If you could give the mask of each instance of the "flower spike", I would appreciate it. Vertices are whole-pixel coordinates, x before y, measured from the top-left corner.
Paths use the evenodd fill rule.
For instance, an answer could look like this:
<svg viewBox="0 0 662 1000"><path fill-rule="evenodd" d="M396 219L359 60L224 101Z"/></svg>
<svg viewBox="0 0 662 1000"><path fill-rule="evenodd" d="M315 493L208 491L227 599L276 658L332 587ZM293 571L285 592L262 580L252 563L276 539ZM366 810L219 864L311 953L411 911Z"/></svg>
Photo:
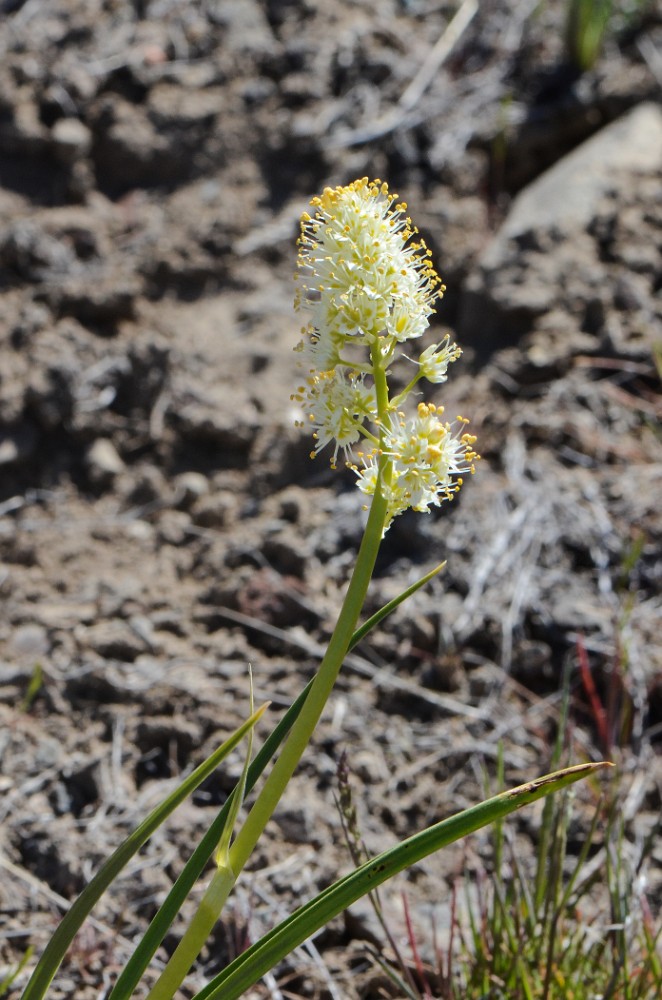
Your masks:
<svg viewBox="0 0 662 1000"><path fill-rule="evenodd" d="M345 186L329 187L311 201L312 211L303 213L298 244L296 309L309 313L298 348L304 381L292 398L301 405L313 430L315 445L312 456L331 446L331 464L335 469L339 452L357 475L357 486L369 496L379 487L388 505L387 522L410 507L423 512L453 496L462 483L461 474L472 472L477 455L473 449L475 438L467 433L455 434L449 424L439 420L443 411L432 404L420 403L415 417L409 419L399 408L421 378L438 385L446 380L448 367L462 353L447 335L441 343L425 349L416 363L419 370L405 390L391 400L386 377L399 345L423 335L445 289L431 261L431 253L406 214L406 207L383 181L362 178ZM369 443L370 453L357 452L362 468L352 462L352 450L362 439Z"/></svg>

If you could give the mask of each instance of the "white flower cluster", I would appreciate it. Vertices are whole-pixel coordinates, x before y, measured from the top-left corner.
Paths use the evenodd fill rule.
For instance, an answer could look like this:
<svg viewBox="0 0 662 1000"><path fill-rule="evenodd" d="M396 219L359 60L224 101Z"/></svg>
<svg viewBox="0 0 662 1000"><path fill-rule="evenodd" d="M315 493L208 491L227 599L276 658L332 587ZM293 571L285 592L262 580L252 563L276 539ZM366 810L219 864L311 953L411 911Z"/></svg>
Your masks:
<svg viewBox="0 0 662 1000"><path fill-rule="evenodd" d="M451 425L440 420L443 410L432 404L419 403L416 416L408 419L399 412L383 433L381 447L362 457L363 469L357 471L359 488L369 496L375 493L382 455L390 459L390 474L383 477L381 489L388 502L388 521L409 508L422 512L429 512L431 505L438 505L445 499L450 499L463 483L460 474L474 470L471 464L478 456L471 450L476 438L472 435L453 436ZM460 418L462 424L467 422Z"/></svg>
<svg viewBox="0 0 662 1000"><path fill-rule="evenodd" d="M316 443L313 455L332 445L331 465L335 467L339 451L357 474L359 489L372 496L378 485L388 504L387 523L408 508L424 511L452 496L463 482L458 476L473 470L475 437L466 433L454 437L450 424L440 421L443 409L420 402L416 416L408 419L400 410L403 401L422 377L435 384L446 381L448 365L459 357L461 351L446 337L442 343L425 349L415 363L418 368L407 388L390 400L386 376L398 346L425 333L436 302L445 289L430 260L430 252L405 213L407 206L390 193L386 184L364 178L342 187L328 188L311 202L315 213L302 215L298 262L299 286L294 306L309 312L310 318L297 349L301 354L306 381L293 396L308 414ZM358 452L364 466L360 471L351 461L352 449L362 438L371 444L369 455Z"/></svg>

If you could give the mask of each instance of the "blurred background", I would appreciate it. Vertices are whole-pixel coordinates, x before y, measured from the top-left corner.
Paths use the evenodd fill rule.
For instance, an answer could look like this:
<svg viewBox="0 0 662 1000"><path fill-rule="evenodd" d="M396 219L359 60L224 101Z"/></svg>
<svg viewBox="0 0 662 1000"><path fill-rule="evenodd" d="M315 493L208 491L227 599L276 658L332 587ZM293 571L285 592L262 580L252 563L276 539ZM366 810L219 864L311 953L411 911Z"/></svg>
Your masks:
<svg viewBox="0 0 662 1000"><path fill-rule="evenodd" d="M444 558L445 573L398 612L351 658L317 740L257 860L262 867L216 938L217 951L228 955L252 918L268 920L348 864L332 796L341 749L358 781L371 851L483 795L482 765L491 772L501 741L509 784L538 773L549 763L563 685L572 697L573 756L618 756L634 790L627 808L633 841L654 829L662 802L661 491L662 241L662 16L657 3L632 0L461 0L264 0L1 0L0 25L0 691L2 958L9 963L44 941L62 908L147 805L247 714L249 662L258 692L279 712L299 692L333 623L361 535L361 497L347 472L334 473L294 426L295 355L301 321L291 311L298 219L314 193L365 175L384 179L407 203L448 289L424 347L450 332L465 352L432 400L470 418L483 460L455 503L429 516L405 515L388 531L370 600L372 611ZM242 767L239 753L141 858L67 967L62 996L95 997L125 959L123 942L143 924ZM348 925L318 942L343 996L378 996L352 979L346 957L363 933ZM444 909L439 890L468 865L458 848L412 879L416 906ZM660 904L662 849L658 835L650 857L650 898ZM330 996L324 961L309 981ZM520 834L531 845L537 821L523 818ZM303 975L296 995L317 995Z"/></svg>

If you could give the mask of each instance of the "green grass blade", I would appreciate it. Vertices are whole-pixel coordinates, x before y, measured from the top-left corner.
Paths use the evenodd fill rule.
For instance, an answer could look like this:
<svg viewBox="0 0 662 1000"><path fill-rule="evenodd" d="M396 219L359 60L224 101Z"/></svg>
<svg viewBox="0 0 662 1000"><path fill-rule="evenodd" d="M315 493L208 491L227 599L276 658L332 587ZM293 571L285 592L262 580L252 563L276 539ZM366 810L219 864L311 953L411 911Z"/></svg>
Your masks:
<svg viewBox="0 0 662 1000"><path fill-rule="evenodd" d="M34 950L31 945L16 964L8 970L0 980L0 997L4 997L8 993L14 982L31 959Z"/></svg>
<svg viewBox="0 0 662 1000"><path fill-rule="evenodd" d="M368 949L372 959L394 986L399 990L403 1000L421 1000L421 994L413 992L411 988L396 971L393 967L386 962L380 955L371 948Z"/></svg>
<svg viewBox="0 0 662 1000"><path fill-rule="evenodd" d="M363 865L331 886L300 908L231 963L201 991L195 995L194 1000L235 1000L286 955L350 905L388 879L432 853L465 836L504 817L520 808L610 765L603 762L575 766L534 780L513 790L507 791L443 821L409 838Z"/></svg>
<svg viewBox="0 0 662 1000"><path fill-rule="evenodd" d="M22 1000L40 1000L51 981L71 941L95 904L122 868L174 808L203 781L257 720L249 721L230 740L223 754L221 749L200 767L209 767L209 771L196 770L172 797L173 803L168 809L170 799L158 807L114 853L72 906L55 932L23 993ZM226 822L225 807L219 814L185 867L110 994L109 1000L119 1000L130 996L193 885L201 873L218 843ZM310 688L309 683L267 740L251 766L246 784L247 793L252 789L274 755L300 712ZM354 633L350 646L350 650L403 601L436 575L443 568L440 564L375 614ZM210 765L212 758L217 763ZM160 818L160 810L165 810Z"/></svg>
<svg viewBox="0 0 662 1000"><path fill-rule="evenodd" d="M370 631L390 614L402 603L438 574L445 566L447 562L442 562L436 566L428 573L414 583L381 608L354 632L349 646L349 650L353 649Z"/></svg>
<svg viewBox="0 0 662 1000"><path fill-rule="evenodd" d="M217 815L172 887L166 899L155 915L137 948L128 961L109 995L108 1000L129 1000L186 898L207 864L217 846L226 824L231 803L230 796ZM312 679L291 706L266 740L250 766L246 781L246 795L252 790L285 738L299 714L312 684ZM353 635L349 648L350 650L403 601L439 573L445 564L443 562L382 608L362 625Z"/></svg>
<svg viewBox="0 0 662 1000"><path fill-rule="evenodd" d="M536 919L540 912L546 897L547 863L551 855L551 842L553 819L555 812L555 807L552 799L547 799L544 805L541 825L538 842L536 872L533 894L535 902L535 913ZM562 682L562 698L556 739L551 761L551 767L558 767L562 755L567 732L570 701L571 678L571 668L569 660L564 670Z"/></svg>
<svg viewBox="0 0 662 1000"><path fill-rule="evenodd" d="M186 898L207 864L217 846L226 823L231 803L229 796L186 864L152 921L132 956L128 961L107 1000L128 1000L136 989L141 978ZM313 680L311 680L304 689L265 741L249 768L246 783L246 793L250 792L278 750L302 708Z"/></svg>
<svg viewBox="0 0 662 1000"><path fill-rule="evenodd" d="M153 919L138 947L127 963L107 1000L127 1000L131 996L184 901L205 867L217 845L225 825L230 804L228 799L177 879L162 906ZM268 738L250 766L246 782L246 793L250 792L279 748L301 710L313 681L306 686ZM350 650L405 600L437 575L446 564L442 562L384 606L355 631L349 646Z"/></svg>
<svg viewBox="0 0 662 1000"><path fill-rule="evenodd" d="M651 977L655 985L658 989L662 988L662 961L660 957L662 952L658 951L660 940L662 937L662 925L654 935L650 926L645 921L643 929L644 941L647 950L646 954L646 958Z"/></svg>
<svg viewBox="0 0 662 1000"><path fill-rule="evenodd" d="M253 744L253 730L248 733L248 745L240 778L231 795L228 818L221 835L215 857L215 861L218 867L229 867L229 852L231 839L236 826L238 815L245 798L248 772L252 758ZM254 697L252 671L249 667L250 695L250 704L251 712L254 711Z"/></svg>
<svg viewBox="0 0 662 1000"><path fill-rule="evenodd" d="M22 1000L42 1000L71 943L84 921L103 894L128 862L172 812L203 782L254 726L266 709L265 705L260 708L233 733L231 737L198 767L161 803L144 820L124 841L104 864L72 905L56 929L37 965L22 995Z"/></svg>
<svg viewBox="0 0 662 1000"><path fill-rule="evenodd" d="M161 974L147 996L147 1000L172 1000L203 948L217 921L236 880L230 864L229 855L231 841L245 794L248 770L252 756L253 734L252 729L247 736L247 748L240 778L231 795L227 818L215 854L216 869L198 906L184 933ZM252 672L249 667L250 695L250 709L254 711Z"/></svg>

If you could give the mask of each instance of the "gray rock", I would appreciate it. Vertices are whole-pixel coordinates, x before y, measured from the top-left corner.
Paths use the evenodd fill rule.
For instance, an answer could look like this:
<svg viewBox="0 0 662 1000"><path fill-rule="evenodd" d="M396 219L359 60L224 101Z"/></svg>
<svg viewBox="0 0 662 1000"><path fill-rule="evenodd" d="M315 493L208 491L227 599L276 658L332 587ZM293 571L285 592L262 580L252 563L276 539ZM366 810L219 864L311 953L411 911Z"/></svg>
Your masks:
<svg viewBox="0 0 662 1000"><path fill-rule="evenodd" d="M48 131L40 121L38 109L35 103L30 100L23 100L15 107L12 117L7 121L3 121L0 125L0 147L5 155L34 156L42 155L46 150L48 143Z"/></svg>
<svg viewBox="0 0 662 1000"><path fill-rule="evenodd" d="M46 629L40 625L33 622L16 627L12 635L10 644L15 656L23 660L37 660L47 654L50 646Z"/></svg>
<svg viewBox="0 0 662 1000"><path fill-rule="evenodd" d="M658 171L662 166L662 109L650 102L639 106L583 143L524 189L514 201L508 216L497 237L485 253L484 266L492 266L501 259L500 243L539 230L555 231L567 235L584 231L595 216L602 197L618 185L630 183L633 175Z"/></svg>
<svg viewBox="0 0 662 1000"><path fill-rule="evenodd" d="M202 497L207 496L210 490L210 486L208 478L201 473L193 471L187 471L176 476L174 481L175 491L175 504L185 510Z"/></svg>
<svg viewBox="0 0 662 1000"><path fill-rule="evenodd" d="M0 466L10 466L27 460L33 455L37 442L37 436L35 430L28 423L5 432L0 432Z"/></svg>
<svg viewBox="0 0 662 1000"><path fill-rule="evenodd" d="M31 219L18 219L0 234L0 262L23 281L41 282L46 277L61 276L71 271L75 263L75 258L70 247L66 243L47 232L44 227Z"/></svg>
<svg viewBox="0 0 662 1000"><path fill-rule="evenodd" d="M207 495L200 496L192 506L192 518L194 523L200 527L218 529L227 526L232 511L235 507L235 502L229 494L223 493L214 493Z"/></svg>
<svg viewBox="0 0 662 1000"><path fill-rule="evenodd" d="M100 438L93 443L87 452L86 463L89 476L93 483L100 486L107 485L125 469L124 463L110 440Z"/></svg>
<svg viewBox="0 0 662 1000"><path fill-rule="evenodd" d="M50 307L61 315L73 316L83 323L114 323L119 320L133 317L135 309L135 300L141 290L141 282L132 275L114 274L91 270L80 278L76 276L65 282L50 284L43 294Z"/></svg>
<svg viewBox="0 0 662 1000"><path fill-rule="evenodd" d="M558 306L578 320L579 327L595 335L608 311L612 284L600 245L599 222L603 205L608 196L620 207L662 166L662 110L654 104L642 104L592 137L535 180L517 196L502 227L484 251L463 292L459 310L459 339L485 353L520 342L521 337L534 329L539 319ZM629 242L646 242L639 232Z"/></svg>
<svg viewBox="0 0 662 1000"><path fill-rule="evenodd" d="M220 412L208 400L198 399L169 413L171 420L183 438L196 443L205 443L216 448L226 464L232 464L243 459L253 442L258 424L257 416L249 404L240 405L232 412Z"/></svg>
<svg viewBox="0 0 662 1000"><path fill-rule="evenodd" d="M149 650L149 644L129 623L118 620L97 622L88 628L80 625L76 630L76 638L83 648L90 649L104 659L113 659L125 662L133 662L140 654Z"/></svg>
<svg viewBox="0 0 662 1000"><path fill-rule="evenodd" d="M55 152L62 163L70 164L83 157L87 156L91 148L92 142L92 134L85 124L76 118L62 118L57 121L52 128L51 135Z"/></svg>

